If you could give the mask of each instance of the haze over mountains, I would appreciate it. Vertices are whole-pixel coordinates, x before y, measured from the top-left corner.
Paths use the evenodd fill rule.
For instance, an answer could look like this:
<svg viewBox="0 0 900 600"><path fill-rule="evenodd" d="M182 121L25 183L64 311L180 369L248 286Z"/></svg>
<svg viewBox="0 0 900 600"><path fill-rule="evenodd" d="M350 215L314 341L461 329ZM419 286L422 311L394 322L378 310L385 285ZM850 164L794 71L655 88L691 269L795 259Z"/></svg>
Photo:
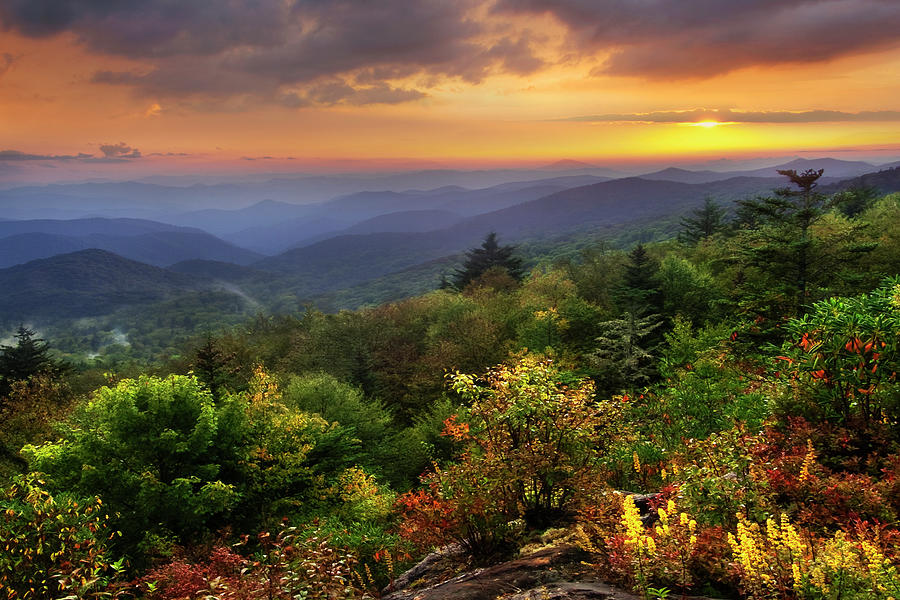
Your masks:
<svg viewBox="0 0 900 600"><path fill-rule="evenodd" d="M504 243L539 240L572 233L611 232L624 227L640 228L662 220L672 222L710 197L724 204L785 186L776 169L825 168L829 191L852 185L870 185L886 193L900 188L897 166L825 159L798 159L775 167L727 172L670 168L635 177L612 178L616 173L572 161L562 161L539 171L431 171L386 175L285 178L263 182L176 187L134 182L42 186L0 191L0 282L9 291L1 308L5 326L13 319L65 318L100 314L113 308L191 293L199 288L225 290L243 297L249 307L260 306L260 298L291 298L295 305L383 278L387 281L410 277L433 288L437 274L452 268L453 256L478 243L488 231L496 231ZM37 299L30 308L23 293ZM464 187L459 183L480 183L484 187Z"/></svg>

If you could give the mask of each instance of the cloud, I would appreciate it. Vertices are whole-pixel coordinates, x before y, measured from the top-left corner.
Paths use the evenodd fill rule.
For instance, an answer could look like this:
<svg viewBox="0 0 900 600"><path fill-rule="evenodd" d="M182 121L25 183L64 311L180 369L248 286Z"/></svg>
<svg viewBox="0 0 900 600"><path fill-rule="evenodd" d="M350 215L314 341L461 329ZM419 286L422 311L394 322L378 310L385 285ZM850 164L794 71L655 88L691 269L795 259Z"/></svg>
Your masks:
<svg viewBox="0 0 900 600"><path fill-rule="evenodd" d="M591 0L497 0L494 10L500 14L551 14L569 30L575 51L583 56L606 58L593 74L635 76L653 79L675 79L712 77L745 67L822 62L843 56L875 51L898 45L897 24L900 20L900 3L892 0L746 0L727 2L720 0L609 0L602 2Z"/></svg>
<svg viewBox="0 0 900 600"><path fill-rule="evenodd" d="M162 112L162 106L158 103L152 103L146 110L144 114L147 118L159 116Z"/></svg>
<svg viewBox="0 0 900 600"><path fill-rule="evenodd" d="M37 38L69 31L93 51L141 60L146 67L135 71L99 71L92 77L95 83L130 86L141 93L161 97L229 98L242 95L295 107L316 103L372 104L412 101L426 96L426 89L413 89L399 80L421 75L421 81L452 77L476 84L494 72L525 74L537 70L544 63L534 56L527 34L490 28L469 14L480 9L487 0L377 0L223 0L214 3L161 0L5 0L0 3L0 26Z"/></svg>
<svg viewBox="0 0 900 600"><path fill-rule="evenodd" d="M266 155L264 156L242 156L241 160L247 161L268 160L291 160L289 161L297 160L296 157L290 156L282 157L278 157Z"/></svg>
<svg viewBox="0 0 900 600"><path fill-rule="evenodd" d="M105 159L126 159L141 158L141 152L137 149L129 146L123 142L116 144L104 144L100 145L100 149Z"/></svg>
<svg viewBox="0 0 900 600"><path fill-rule="evenodd" d="M10 53L0 53L0 78L11 68L13 64L18 58Z"/></svg>
<svg viewBox="0 0 900 600"><path fill-rule="evenodd" d="M875 51L900 44L895 25L900 21L900 1L887 0L485 0L221 0L214 2L163 0L0 0L0 28L38 38L67 33L95 52L139 61L135 70L100 70L93 75L93 83L131 87L138 95L206 109L241 110L263 101L297 109L314 104L364 104L410 102L427 96L430 89L449 79L477 84L498 73L526 76L545 68L550 62L582 59L595 76L633 76L662 80L712 77L747 67L824 62L845 56ZM539 36L521 24L536 15L549 15L567 31L562 42ZM0 75L12 62L8 55L0 55Z"/></svg>
<svg viewBox="0 0 900 600"><path fill-rule="evenodd" d="M14 150L2 150L0 153L0 161L5 162L39 161L58 160L79 160L88 159L93 156L89 154L80 153L76 155L52 155L32 154Z"/></svg>
<svg viewBox="0 0 900 600"><path fill-rule="evenodd" d="M586 122L633 122L656 123L685 123L707 121L746 123L807 123L830 122L877 122L900 121L900 112L891 110L851 112L824 110L794 111L741 111L726 109L694 109L681 111L662 111L643 113L600 114L579 116L557 119L561 121Z"/></svg>

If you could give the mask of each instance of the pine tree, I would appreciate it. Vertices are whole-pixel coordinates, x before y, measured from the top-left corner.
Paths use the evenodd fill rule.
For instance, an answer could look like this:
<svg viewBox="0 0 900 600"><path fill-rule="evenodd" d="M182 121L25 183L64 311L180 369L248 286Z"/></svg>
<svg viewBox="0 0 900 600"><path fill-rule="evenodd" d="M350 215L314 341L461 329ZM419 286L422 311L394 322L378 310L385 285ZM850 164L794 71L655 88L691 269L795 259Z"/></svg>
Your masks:
<svg viewBox="0 0 900 600"><path fill-rule="evenodd" d="M192 367L195 375L210 391L216 400L221 399L221 393L228 384L237 369L227 366L235 360L234 353L227 355L222 352L211 335L207 334L205 343L195 351Z"/></svg>
<svg viewBox="0 0 900 600"><path fill-rule="evenodd" d="M657 263L651 258L642 244L638 244L628 255L628 261L625 266L622 282L616 291L617 300L622 310L627 312L631 312L638 316L659 311L661 299L656 275L659 267Z"/></svg>
<svg viewBox="0 0 900 600"><path fill-rule="evenodd" d="M452 283L454 288L461 291L474 280L492 268L503 268L515 281L520 281L524 274L520 258L514 256L515 247L510 245L500 246L497 241L497 236L496 232L490 232L485 238L480 248L469 249L466 253L466 260L462 269L457 269L453 277Z"/></svg>
<svg viewBox="0 0 900 600"><path fill-rule="evenodd" d="M679 242L694 245L724 229L725 225L726 210L719 205L711 198L707 196L703 207L692 212L692 216L681 218L682 231L678 235Z"/></svg>
<svg viewBox="0 0 900 600"><path fill-rule="evenodd" d="M598 391L605 393L630 392L648 386L657 376L656 357L654 353L658 336L656 331L663 323L657 314L639 317L630 311L626 311L621 318L598 324L601 334L596 340L599 348L588 358L598 373Z"/></svg>
<svg viewBox="0 0 900 600"><path fill-rule="evenodd" d="M834 207L844 215L849 218L855 218L872 205L880 196L879 190L871 186L859 186L846 189L837 193L830 199L829 204Z"/></svg>
<svg viewBox="0 0 900 600"><path fill-rule="evenodd" d="M18 342L13 346L0 346L0 396L6 396L9 392L11 384L16 381L25 380L40 373L47 373L56 375L68 368L66 364L55 360L51 357L49 344L44 340L36 337L34 331L20 325L14 337Z"/></svg>
<svg viewBox="0 0 900 600"><path fill-rule="evenodd" d="M779 174L786 176L794 187L777 189L772 197L739 201L740 213L745 217L745 231L737 240L737 252L744 265L756 268L770 279L760 289L762 308L769 303L776 319L802 314L806 306L816 299L815 286L834 280L850 261L873 249L875 245L858 243L862 226L849 223L826 239L817 236L814 227L827 213L827 197L815 190L824 171L811 169L801 173L791 170L779 170Z"/></svg>

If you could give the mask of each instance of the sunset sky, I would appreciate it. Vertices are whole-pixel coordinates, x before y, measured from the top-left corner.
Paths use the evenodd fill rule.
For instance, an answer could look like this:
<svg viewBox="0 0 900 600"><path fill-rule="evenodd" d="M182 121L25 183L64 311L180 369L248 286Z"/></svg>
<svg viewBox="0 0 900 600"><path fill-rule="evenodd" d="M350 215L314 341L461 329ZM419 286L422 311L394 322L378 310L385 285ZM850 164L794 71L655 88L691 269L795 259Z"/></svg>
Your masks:
<svg viewBox="0 0 900 600"><path fill-rule="evenodd" d="M900 2L893 0L0 0L0 182L184 172L404 166L532 165L565 158L610 165L639 161L685 162L729 158L791 155L896 160L900 153Z"/></svg>

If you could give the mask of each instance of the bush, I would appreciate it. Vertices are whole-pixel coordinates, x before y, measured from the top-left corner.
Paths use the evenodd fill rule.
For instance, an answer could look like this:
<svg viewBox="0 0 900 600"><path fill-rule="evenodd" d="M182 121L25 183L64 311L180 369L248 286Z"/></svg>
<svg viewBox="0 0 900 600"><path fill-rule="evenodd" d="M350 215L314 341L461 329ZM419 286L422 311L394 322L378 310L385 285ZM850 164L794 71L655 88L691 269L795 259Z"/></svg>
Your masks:
<svg viewBox="0 0 900 600"><path fill-rule="evenodd" d="M527 356L512 366L497 366L480 378L458 373L449 375L450 387L471 403L466 422L453 417L447 420L445 434L465 443L466 449L458 463L439 468L423 478L426 488L400 497L399 506L404 518L403 533L423 545L440 545L451 540L459 542L473 554L487 554L501 549L511 521L521 518L530 526L544 526L572 516L588 490L598 484L597 458L609 440L610 425L617 420L618 412L614 405L594 403L592 384L563 373L549 361Z"/></svg>
<svg viewBox="0 0 900 600"><path fill-rule="evenodd" d="M47 473L53 486L87 496L100 496L114 515L114 526L123 532L122 540L129 549L156 534L164 536L171 534L184 539L217 523L239 501L233 478L241 453L245 422L242 410L236 403L228 401L214 404L208 391L194 378L174 375L163 379L148 376L122 381L115 386L98 389L89 401L79 407L62 431L63 439L58 442L26 447L23 451L34 469Z"/></svg>
<svg viewBox="0 0 900 600"><path fill-rule="evenodd" d="M8 598L40 600L62 598L86 598L98 595L119 577L123 569L123 561L113 561L108 542L118 534L109 524L106 510L98 498L84 499L65 493L52 495L38 473L14 478L11 484L0 492L0 588Z"/></svg>
<svg viewBox="0 0 900 600"><path fill-rule="evenodd" d="M333 546L328 539L317 537L303 537L293 528L282 526L276 533L260 532L252 541L254 549L249 559L223 547L214 549L207 560L194 564L178 560L153 570L142 580L149 600L172 600L189 597L213 598L217 600L292 600L296 598L329 600L335 598L350 600L365 597L365 575L356 571L357 561L353 554ZM250 538L245 538L244 543L250 545Z"/></svg>
<svg viewBox="0 0 900 600"><path fill-rule="evenodd" d="M804 416L811 420L836 422L864 431L880 425L887 425L897 437L900 432L900 390L897 385L897 373L900 368L900 279L891 279L869 294L851 298L833 298L816 303L808 315L788 322L785 327L790 337L778 358L784 380L789 383L782 402L784 413Z"/></svg>

